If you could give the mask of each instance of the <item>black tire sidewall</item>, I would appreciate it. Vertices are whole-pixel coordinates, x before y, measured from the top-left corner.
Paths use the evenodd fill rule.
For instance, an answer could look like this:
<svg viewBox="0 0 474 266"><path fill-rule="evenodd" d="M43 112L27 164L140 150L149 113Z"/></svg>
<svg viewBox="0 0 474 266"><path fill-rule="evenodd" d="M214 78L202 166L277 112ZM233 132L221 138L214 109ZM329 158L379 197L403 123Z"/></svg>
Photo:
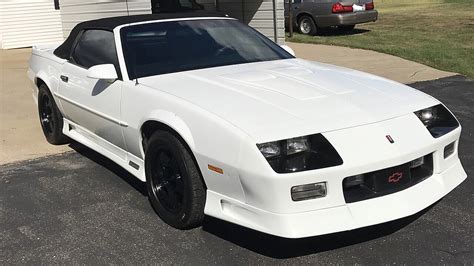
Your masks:
<svg viewBox="0 0 474 266"><path fill-rule="evenodd" d="M54 98L50 91L45 84L39 85L38 98L38 113L41 127L45 137L49 143L57 145L67 143L68 141L67 137L62 133L63 125L63 119L62 115L57 106ZM55 125L54 129L50 132L46 132L46 131L41 120L41 114L43 106L42 107L43 102L42 101L43 97L49 97L49 99L52 103L52 109L51 118Z"/></svg>
<svg viewBox="0 0 474 266"><path fill-rule="evenodd" d="M145 165L147 189L150 202L156 212L162 220L173 227L180 229L187 229L199 226L203 218L204 202L195 202L202 201L202 195L195 195L197 190L198 194L204 193L200 187L201 177L194 162L190 158L189 153L182 143L172 134L165 131L157 131L152 136L148 142L145 157ZM182 207L180 211L175 213L169 211L161 205L159 200L154 193L153 189L152 172L157 152L161 148L169 151L177 161L181 174L184 189Z"/></svg>

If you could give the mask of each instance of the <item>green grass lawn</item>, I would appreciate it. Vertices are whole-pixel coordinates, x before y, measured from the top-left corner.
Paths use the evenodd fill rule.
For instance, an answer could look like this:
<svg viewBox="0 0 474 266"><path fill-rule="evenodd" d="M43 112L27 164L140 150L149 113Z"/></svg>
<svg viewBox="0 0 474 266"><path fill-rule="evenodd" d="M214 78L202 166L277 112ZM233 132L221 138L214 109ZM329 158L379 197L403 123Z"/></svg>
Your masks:
<svg viewBox="0 0 474 266"><path fill-rule="evenodd" d="M320 36L307 36L296 33L293 38L287 38L287 41L345 46L373 50L397 56L424 64L442 70L460 73L474 79L474 0L379 0L375 0L376 9L380 12L378 22L358 25L353 33L347 34L340 34L335 31L331 31Z"/></svg>

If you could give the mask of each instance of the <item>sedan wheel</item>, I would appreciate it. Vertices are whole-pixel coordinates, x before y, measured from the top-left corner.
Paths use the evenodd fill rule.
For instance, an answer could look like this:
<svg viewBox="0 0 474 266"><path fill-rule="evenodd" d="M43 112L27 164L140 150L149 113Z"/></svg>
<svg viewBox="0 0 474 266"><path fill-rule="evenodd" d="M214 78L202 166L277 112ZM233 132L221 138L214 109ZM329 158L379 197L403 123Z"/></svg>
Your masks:
<svg viewBox="0 0 474 266"><path fill-rule="evenodd" d="M305 15L300 18L299 21L298 26L299 24L299 29L300 33L308 35L315 35L317 32L317 27L315 23L311 17Z"/></svg>
<svg viewBox="0 0 474 266"><path fill-rule="evenodd" d="M169 132L163 131L156 131L147 142L145 156L145 166L147 183L147 187L149 199L154 209L163 221L172 226L179 229L188 229L200 226L204 218L204 207L206 199L206 189L200 172L189 150L182 141Z"/></svg>

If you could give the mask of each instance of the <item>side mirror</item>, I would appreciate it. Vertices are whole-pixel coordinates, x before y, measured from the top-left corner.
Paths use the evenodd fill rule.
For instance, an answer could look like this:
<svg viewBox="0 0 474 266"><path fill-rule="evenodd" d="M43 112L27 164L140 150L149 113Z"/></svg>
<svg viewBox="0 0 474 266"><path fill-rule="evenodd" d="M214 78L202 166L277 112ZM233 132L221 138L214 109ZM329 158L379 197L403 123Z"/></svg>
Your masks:
<svg viewBox="0 0 474 266"><path fill-rule="evenodd" d="M294 50L290 47L286 45L280 45L284 50L291 54L291 55L296 56Z"/></svg>
<svg viewBox="0 0 474 266"><path fill-rule="evenodd" d="M113 64L103 64L99 65L96 65L89 68L87 73L87 77L101 80L114 81L118 78L116 70Z"/></svg>

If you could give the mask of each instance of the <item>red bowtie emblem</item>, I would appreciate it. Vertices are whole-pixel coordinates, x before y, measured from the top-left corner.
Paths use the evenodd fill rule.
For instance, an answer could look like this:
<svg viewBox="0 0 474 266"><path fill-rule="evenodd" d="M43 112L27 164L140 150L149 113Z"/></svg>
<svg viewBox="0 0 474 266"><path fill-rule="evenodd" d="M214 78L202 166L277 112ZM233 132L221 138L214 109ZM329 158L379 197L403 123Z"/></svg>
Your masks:
<svg viewBox="0 0 474 266"><path fill-rule="evenodd" d="M397 172L395 173L390 176L389 175L388 182L391 183L396 183L400 181L403 177L403 173L401 172Z"/></svg>

